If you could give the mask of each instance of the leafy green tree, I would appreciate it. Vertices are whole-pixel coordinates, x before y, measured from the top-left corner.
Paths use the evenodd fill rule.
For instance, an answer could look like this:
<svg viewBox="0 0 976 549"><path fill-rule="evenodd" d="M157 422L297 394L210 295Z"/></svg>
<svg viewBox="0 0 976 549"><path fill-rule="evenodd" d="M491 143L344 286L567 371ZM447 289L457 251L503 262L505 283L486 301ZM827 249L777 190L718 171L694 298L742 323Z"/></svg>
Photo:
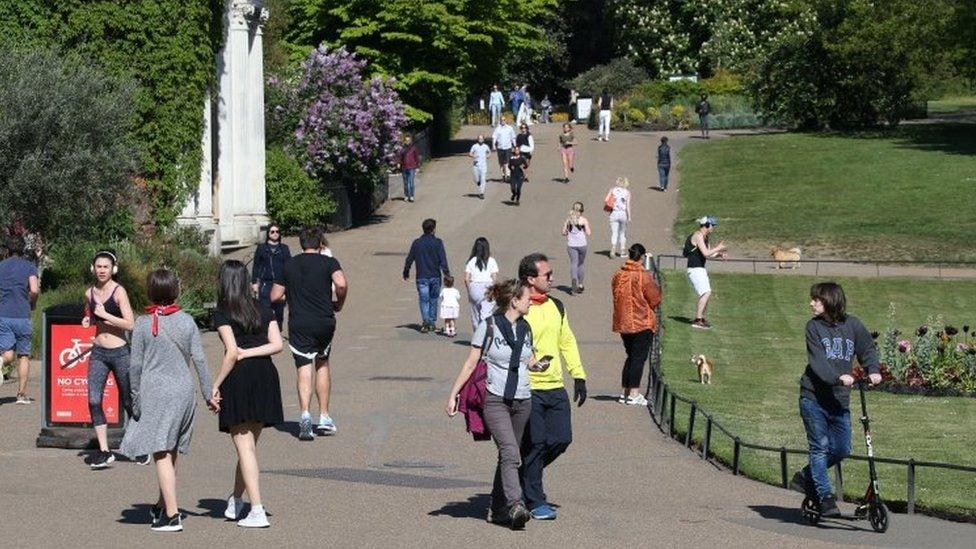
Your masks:
<svg viewBox="0 0 976 549"><path fill-rule="evenodd" d="M332 47L344 45L369 63L370 70L396 78L397 89L408 106L407 112L411 120L418 122L433 121L439 125L445 124L453 106L471 90L484 90L507 74L508 69L522 59L537 59L552 51L543 29L537 24L554 10L555 0L292 0L290 7L294 25L289 37L293 42L312 48L323 42Z"/></svg>
<svg viewBox="0 0 976 549"><path fill-rule="evenodd" d="M92 236L107 215L124 208L136 159L130 138L135 120L133 105L133 83L105 72L76 57L39 49L30 52L0 48L0 221L20 220L29 230L39 233L46 240Z"/></svg>

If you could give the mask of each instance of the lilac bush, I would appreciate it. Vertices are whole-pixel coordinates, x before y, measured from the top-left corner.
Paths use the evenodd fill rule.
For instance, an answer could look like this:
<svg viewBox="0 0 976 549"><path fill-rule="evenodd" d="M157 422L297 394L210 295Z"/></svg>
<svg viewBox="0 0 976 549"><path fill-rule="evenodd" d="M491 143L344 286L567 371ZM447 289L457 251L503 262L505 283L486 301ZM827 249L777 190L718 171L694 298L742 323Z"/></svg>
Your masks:
<svg viewBox="0 0 976 549"><path fill-rule="evenodd" d="M407 121L403 104L394 88L395 80L378 76L369 79L364 76L365 62L343 48L331 50L323 45L312 51L301 66L300 75L293 82L269 79L268 123L273 134L278 128L289 134L284 141L309 174L323 181L338 181L360 185L372 183L397 161L403 128Z"/></svg>

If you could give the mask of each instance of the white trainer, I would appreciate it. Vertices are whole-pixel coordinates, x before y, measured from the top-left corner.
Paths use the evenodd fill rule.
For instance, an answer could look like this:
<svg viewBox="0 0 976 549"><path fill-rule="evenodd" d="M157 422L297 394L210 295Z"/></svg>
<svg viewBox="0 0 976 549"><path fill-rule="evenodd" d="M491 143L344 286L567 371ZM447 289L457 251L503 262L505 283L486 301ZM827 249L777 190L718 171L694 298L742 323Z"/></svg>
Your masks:
<svg viewBox="0 0 976 549"><path fill-rule="evenodd" d="M244 505L243 498L237 498L232 495L227 499L227 505L224 514L225 518L229 520L239 520L243 511Z"/></svg>
<svg viewBox="0 0 976 549"><path fill-rule="evenodd" d="M636 395L638 396L628 398L626 404L633 406L647 406L648 402L644 396L640 394Z"/></svg>
<svg viewBox="0 0 976 549"><path fill-rule="evenodd" d="M266 513L262 505L253 505L248 515L244 518L238 521L237 524L239 527L250 528L266 528L270 526Z"/></svg>

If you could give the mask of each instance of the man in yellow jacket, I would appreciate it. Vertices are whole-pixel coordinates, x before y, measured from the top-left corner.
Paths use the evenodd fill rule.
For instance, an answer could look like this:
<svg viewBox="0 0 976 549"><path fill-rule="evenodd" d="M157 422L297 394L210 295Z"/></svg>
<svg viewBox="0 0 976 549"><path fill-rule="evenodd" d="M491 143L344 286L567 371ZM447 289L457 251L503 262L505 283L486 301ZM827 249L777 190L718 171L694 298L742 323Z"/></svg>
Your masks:
<svg viewBox="0 0 976 549"><path fill-rule="evenodd" d="M563 379L563 363L574 380L574 401L581 407L586 399L586 374L582 365L575 337L569 325L562 302L550 296L552 271L547 257L539 252L522 258L519 267L519 279L530 286L532 303L525 317L531 328L537 357L552 356L550 366L542 372L530 372L530 383L532 395L532 409L522 445L522 474L523 496L533 518L537 520L552 520L556 518L556 512L547 502L543 487L543 470L567 449L572 440L571 417L571 406Z"/></svg>

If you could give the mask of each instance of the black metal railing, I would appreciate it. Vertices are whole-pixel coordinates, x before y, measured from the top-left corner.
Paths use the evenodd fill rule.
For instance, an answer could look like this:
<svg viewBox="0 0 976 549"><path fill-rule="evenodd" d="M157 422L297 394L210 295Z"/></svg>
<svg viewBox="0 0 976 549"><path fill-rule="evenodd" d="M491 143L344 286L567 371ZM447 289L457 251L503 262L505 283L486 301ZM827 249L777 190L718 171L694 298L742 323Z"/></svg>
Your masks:
<svg viewBox="0 0 976 549"><path fill-rule="evenodd" d="M732 457L729 465L733 475L740 475L743 449L780 454L780 487L789 488L788 455L808 456L808 450L760 444L746 441L721 424L712 414L701 408L697 401L677 394L665 380L661 368L662 341L664 329L663 322L659 322L659 332L649 358L649 371L646 397L649 401L648 408L655 424L665 433L699 455L702 460L707 460L711 457L719 459L712 449L713 436L716 431L727 437L732 443ZM942 469L976 474L976 466L972 466L921 460L874 457L870 458L863 455L850 455L847 459L861 461L905 466L907 479L906 512L913 515L916 510L916 472L918 468ZM675 422L678 401L689 406L687 429L682 440L679 436ZM652 265L651 271L661 290L662 296L666 295L663 278L660 269L660 255ZM694 444L695 427L699 415L705 420L704 432L698 444ZM843 495L843 470L841 464L837 464L834 471L837 484L837 492ZM656 310L657 318L661 319L663 300Z"/></svg>

